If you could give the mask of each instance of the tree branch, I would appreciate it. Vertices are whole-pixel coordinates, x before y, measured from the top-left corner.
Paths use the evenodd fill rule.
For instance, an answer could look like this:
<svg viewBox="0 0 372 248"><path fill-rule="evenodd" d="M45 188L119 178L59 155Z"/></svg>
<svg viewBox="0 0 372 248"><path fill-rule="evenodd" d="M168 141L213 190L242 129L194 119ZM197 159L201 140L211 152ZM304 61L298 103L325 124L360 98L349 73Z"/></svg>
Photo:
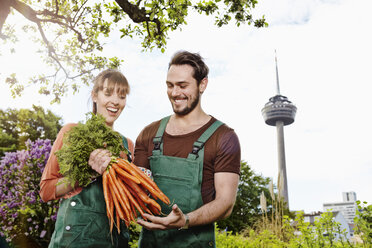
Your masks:
<svg viewBox="0 0 372 248"><path fill-rule="evenodd" d="M9 37L7 36L2 33L2 29L6 19L8 16L10 12L10 0L1 0L0 3L0 37L1 39L5 39Z"/></svg>
<svg viewBox="0 0 372 248"><path fill-rule="evenodd" d="M152 20L148 17L148 13L146 12L145 8L140 8L137 5L133 4L126 0L115 0L125 13L130 17L133 22L137 23L148 22L152 22L156 24L158 31L155 33L160 36L162 33L161 25L162 26L161 22L157 19L156 18ZM148 36L151 36L150 32Z"/></svg>
<svg viewBox="0 0 372 248"><path fill-rule="evenodd" d="M63 26L71 30L76 33L76 34L78 37L79 42L84 43L85 41L85 39L83 39L82 34L72 26L68 24L63 22L56 19L39 19L40 22L46 22L58 24L58 25ZM53 15L52 16L53 18Z"/></svg>
<svg viewBox="0 0 372 248"><path fill-rule="evenodd" d="M56 55L55 50L51 43L48 40L41 25L41 20L37 16L37 12L34 10L29 6L18 0L11 0L11 6L24 16L24 17L33 22L37 24L38 28L39 31L44 43L46 44L48 51L49 56L53 59L64 72L66 76L67 77L68 77L68 73L60 61L57 54Z"/></svg>

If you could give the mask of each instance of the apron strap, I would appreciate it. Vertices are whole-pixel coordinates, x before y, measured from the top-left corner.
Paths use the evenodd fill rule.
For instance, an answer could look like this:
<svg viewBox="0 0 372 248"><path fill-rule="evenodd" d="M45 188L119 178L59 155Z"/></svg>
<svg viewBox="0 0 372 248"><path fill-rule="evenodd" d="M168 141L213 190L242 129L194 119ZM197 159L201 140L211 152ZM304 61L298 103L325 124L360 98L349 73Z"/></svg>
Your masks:
<svg viewBox="0 0 372 248"><path fill-rule="evenodd" d="M122 135L121 134L123 144L125 149L127 153L127 157L129 162L132 162L131 153L129 149L128 141L126 137Z"/></svg>
<svg viewBox="0 0 372 248"><path fill-rule="evenodd" d="M217 120L198 138L198 140L194 142L192 151L193 152L189 153L188 158L195 159L197 159L199 156L199 151L202 150L205 144L205 143L213 134L223 123L221 121Z"/></svg>
<svg viewBox="0 0 372 248"><path fill-rule="evenodd" d="M198 140L194 142L192 151L193 152L189 153L188 158L195 159L199 158L199 151L203 148L205 143L219 127L224 124L221 121L217 120L198 138ZM167 116L161 120L160 125L154 138L153 139L154 148L152 152L152 155L162 155L163 151L163 145L162 138L166 128L166 126L171 116Z"/></svg>
<svg viewBox="0 0 372 248"><path fill-rule="evenodd" d="M166 116L168 117L165 117L161 120L160 125L154 138L153 139L154 148L152 152L153 155L161 155L163 149L162 138L166 128L166 126L171 116Z"/></svg>

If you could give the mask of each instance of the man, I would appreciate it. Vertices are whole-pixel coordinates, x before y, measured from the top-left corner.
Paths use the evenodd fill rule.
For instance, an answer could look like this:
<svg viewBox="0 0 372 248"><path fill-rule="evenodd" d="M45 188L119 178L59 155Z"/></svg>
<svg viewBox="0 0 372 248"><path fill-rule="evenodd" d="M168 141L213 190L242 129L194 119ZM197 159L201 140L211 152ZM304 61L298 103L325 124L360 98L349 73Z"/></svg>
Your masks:
<svg viewBox="0 0 372 248"><path fill-rule="evenodd" d="M201 98L208 85L208 68L199 54L182 51L175 54L169 64L166 83L168 96L175 114L153 123L144 128L137 139L135 147L134 163L138 166L151 169L153 177L158 186L169 198L174 205L170 206L161 203L162 212L167 217L161 217L145 215L147 221L138 219L138 223L144 227L140 235L139 246L143 248L160 247L215 247L214 222L227 217L231 214L235 201L239 179L240 163L240 147L238 138L232 129L204 112L201 106Z"/></svg>

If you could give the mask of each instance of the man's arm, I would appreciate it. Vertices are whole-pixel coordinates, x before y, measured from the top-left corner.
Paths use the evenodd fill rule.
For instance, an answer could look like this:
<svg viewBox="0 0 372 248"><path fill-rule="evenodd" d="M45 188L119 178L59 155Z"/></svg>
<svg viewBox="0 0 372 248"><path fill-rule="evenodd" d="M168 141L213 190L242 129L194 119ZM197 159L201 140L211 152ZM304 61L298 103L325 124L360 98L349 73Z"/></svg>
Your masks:
<svg viewBox="0 0 372 248"><path fill-rule="evenodd" d="M239 175L235 173L224 172L215 173L215 182L216 196L214 200L189 213L183 213L176 204L172 206L172 211L167 217L158 217L146 214L145 217L150 221L138 220L137 222L144 227L151 230L162 230L180 228L184 226L186 221L184 214L189 215L189 226L195 226L208 224L228 217L231 213L235 202L239 180Z"/></svg>

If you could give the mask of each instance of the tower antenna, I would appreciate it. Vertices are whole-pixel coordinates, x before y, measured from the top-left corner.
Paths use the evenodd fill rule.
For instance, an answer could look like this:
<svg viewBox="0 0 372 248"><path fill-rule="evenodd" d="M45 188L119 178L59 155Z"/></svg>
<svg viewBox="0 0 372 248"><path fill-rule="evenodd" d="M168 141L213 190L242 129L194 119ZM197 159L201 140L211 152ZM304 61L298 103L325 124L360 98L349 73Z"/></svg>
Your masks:
<svg viewBox="0 0 372 248"><path fill-rule="evenodd" d="M277 57L276 48L275 50L275 56L276 72L276 81L277 91L277 95L280 95L279 78L278 69L277 61Z"/></svg>

